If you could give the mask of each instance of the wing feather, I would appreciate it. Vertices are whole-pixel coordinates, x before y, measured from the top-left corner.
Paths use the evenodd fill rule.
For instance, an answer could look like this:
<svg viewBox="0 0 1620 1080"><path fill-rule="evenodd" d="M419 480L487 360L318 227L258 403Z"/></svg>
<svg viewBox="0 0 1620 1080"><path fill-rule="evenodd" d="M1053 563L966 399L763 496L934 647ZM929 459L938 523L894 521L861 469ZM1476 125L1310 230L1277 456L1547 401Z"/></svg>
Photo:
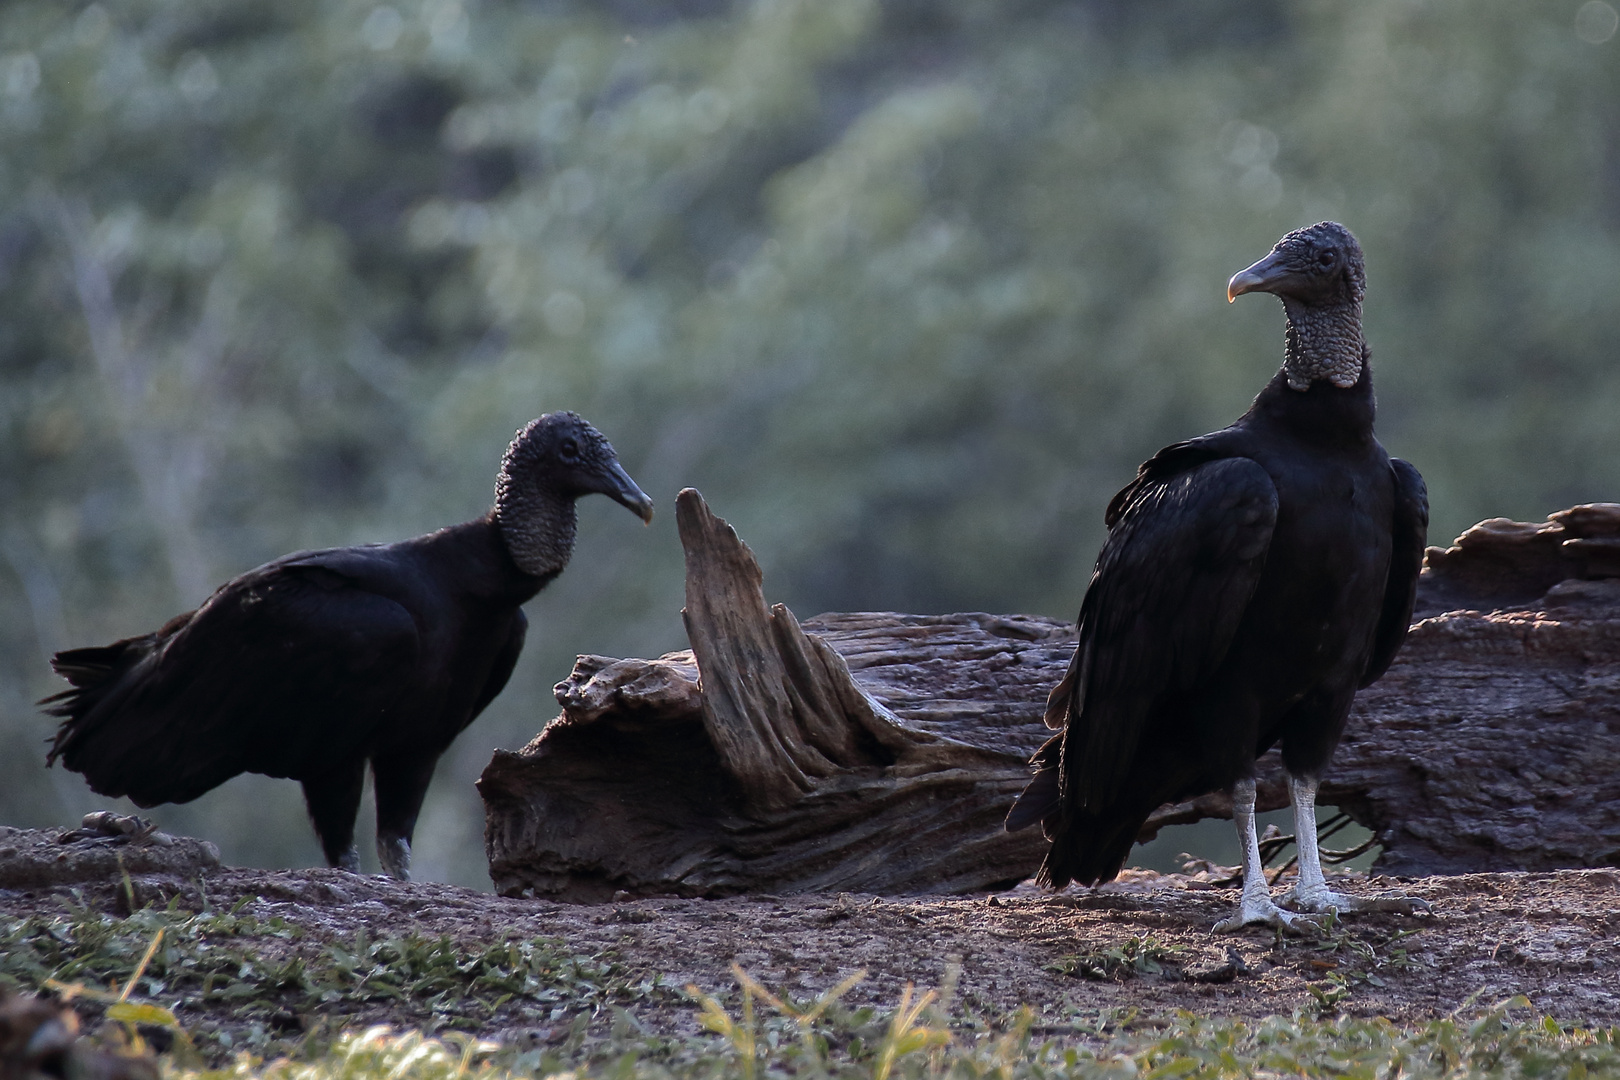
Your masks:
<svg viewBox="0 0 1620 1080"><path fill-rule="evenodd" d="M1104 806L1117 798L1149 712L1164 694L1187 691L1209 677L1222 662L1262 571L1277 513L1276 488L1262 466L1244 457L1215 457L1222 449L1216 435L1167 447L1143 466L1135 480L1115 497L1108 510L1109 536L1099 557L1078 618L1080 639L1067 673L1048 698L1046 724L1061 731L1035 755L1036 776L1008 816L1007 827L1014 830L1043 819L1049 837L1056 834L1063 814Z"/></svg>
<svg viewBox="0 0 1620 1080"><path fill-rule="evenodd" d="M511 620L509 632L493 662L487 679L467 717L467 724L471 724L505 687L520 655L526 638L527 618L521 609L516 609Z"/></svg>
<svg viewBox="0 0 1620 1080"><path fill-rule="evenodd" d="M1082 637L1075 662L1086 674L1071 690L1061 781L1065 806L1094 813L1118 799L1150 710L1167 694L1188 692L1210 677L1224 659L1262 572L1277 514L1277 491L1267 472L1251 459L1235 457L1206 462L1173 475L1141 481L1121 510L1102 552L1082 609Z"/></svg>
<svg viewBox="0 0 1620 1080"><path fill-rule="evenodd" d="M357 752L400 697L415 664L419 645L415 623L403 606L308 558L302 563L276 562L232 580L170 633L131 653L129 667L59 697L51 711L65 719L52 752L105 795L127 795L141 805L188 801L244 770L295 778Z"/></svg>
<svg viewBox="0 0 1620 1080"><path fill-rule="evenodd" d="M1415 467L1402 459L1390 459L1395 489L1392 535L1393 542L1388 578L1371 656L1358 687L1366 687L1384 675L1400 648L1409 629L1427 542L1428 508L1426 485Z"/></svg>

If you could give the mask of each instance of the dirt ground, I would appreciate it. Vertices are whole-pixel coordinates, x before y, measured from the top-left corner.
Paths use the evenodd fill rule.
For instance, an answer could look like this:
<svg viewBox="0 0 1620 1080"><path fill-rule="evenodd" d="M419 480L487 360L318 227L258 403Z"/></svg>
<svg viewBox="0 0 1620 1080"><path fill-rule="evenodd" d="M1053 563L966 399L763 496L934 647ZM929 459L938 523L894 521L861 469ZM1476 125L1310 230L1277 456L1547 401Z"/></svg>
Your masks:
<svg viewBox="0 0 1620 1080"><path fill-rule="evenodd" d="M221 869L205 874L132 876L139 902L178 900L181 908L229 908L248 897L241 911L265 922L278 917L303 929L301 944L266 936L265 953L350 940L362 929L375 938L410 931L476 948L507 938L558 937L579 955L613 953L677 988L691 982L708 992L734 992L733 961L769 988L806 999L861 968L869 974L845 1000L891 1008L907 982L937 988L957 969L955 1008L990 1018L1029 1004L1039 1013L1036 1030L1054 1033L1105 1010L1134 1009L1147 1018L1175 1011L1250 1017L1334 1008L1343 1013L1418 1020L1524 993L1542 1013L1585 1026L1620 1024L1620 870L1595 870L1400 879L1346 875L1341 889L1363 895L1395 891L1429 901L1429 916L1375 914L1351 917L1319 939L1283 938L1266 929L1214 936L1210 928L1237 904L1237 888L1211 884L1208 873L1189 876L1133 871L1101 889L1044 894L1027 885L1000 894L954 897L837 895L751 896L718 900L648 899L589 906L507 898L447 885L407 883L328 870L264 871ZM62 909L69 896L113 913L127 907L118 876L100 881L8 888L0 878L0 914L19 917ZM633 1010L649 1031L695 1031L694 1008L677 994L664 994ZM368 1023L389 1018L375 1009L353 1018Z"/></svg>

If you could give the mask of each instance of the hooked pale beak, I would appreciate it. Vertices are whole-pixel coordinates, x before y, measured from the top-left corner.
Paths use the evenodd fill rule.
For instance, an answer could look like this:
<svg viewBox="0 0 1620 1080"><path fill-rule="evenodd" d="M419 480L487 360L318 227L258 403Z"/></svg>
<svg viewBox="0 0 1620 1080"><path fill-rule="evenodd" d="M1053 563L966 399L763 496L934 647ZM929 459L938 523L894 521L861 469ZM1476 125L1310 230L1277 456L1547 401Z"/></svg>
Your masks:
<svg viewBox="0 0 1620 1080"><path fill-rule="evenodd" d="M640 489L620 463L615 460L608 467L607 483L599 491L632 511L647 524L652 520L654 509L652 500Z"/></svg>
<svg viewBox="0 0 1620 1080"><path fill-rule="evenodd" d="M1253 292L1278 292L1278 287L1293 277L1295 273L1286 266L1281 253L1274 251L1264 258L1233 276L1229 281L1227 293L1229 304L1240 295Z"/></svg>

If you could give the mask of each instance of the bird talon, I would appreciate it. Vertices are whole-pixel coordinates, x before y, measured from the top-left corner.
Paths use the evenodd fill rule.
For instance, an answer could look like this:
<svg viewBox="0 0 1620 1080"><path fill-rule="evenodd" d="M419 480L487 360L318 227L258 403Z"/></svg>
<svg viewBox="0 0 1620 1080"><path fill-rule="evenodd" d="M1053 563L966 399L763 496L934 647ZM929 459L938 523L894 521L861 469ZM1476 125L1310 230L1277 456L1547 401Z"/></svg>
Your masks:
<svg viewBox="0 0 1620 1080"><path fill-rule="evenodd" d="M1395 896L1375 898L1367 902L1370 910L1407 915L1432 915L1434 910L1432 905L1422 898Z"/></svg>
<svg viewBox="0 0 1620 1080"><path fill-rule="evenodd" d="M1277 902L1293 911L1314 914L1331 914L1335 917L1351 914L1374 912L1414 915L1419 914L1432 914L1432 906L1418 897L1391 896L1372 898L1361 898L1328 891L1304 899L1299 896L1296 889L1291 889Z"/></svg>
<svg viewBox="0 0 1620 1080"><path fill-rule="evenodd" d="M1301 937L1312 936L1323 936L1326 932L1326 928L1323 924L1308 916L1289 915L1274 921L1266 919L1245 919L1240 916L1235 916L1217 923L1212 929L1212 933L1238 933L1252 926L1260 926Z"/></svg>
<svg viewBox="0 0 1620 1080"><path fill-rule="evenodd" d="M1296 913L1284 910L1268 898L1262 901L1243 904L1236 914L1217 923L1211 930L1215 933L1231 933L1240 932L1250 926L1263 926L1300 936L1320 936L1328 930L1324 920L1318 918L1312 913Z"/></svg>
<svg viewBox="0 0 1620 1080"><path fill-rule="evenodd" d="M396 880L403 881L411 880L409 867L411 852L409 841L402 837L387 837L379 836L377 842L379 860L385 873Z"/></svg>
<svg viewBox="0 0 1620 1080"><path fill-rule="evenodd" d="M1328 892L1309 898L1300 897L1295 889L1291 889L1277 900L1278 904L1294 912L1305 914L1339 914L1360 909L1360 902L1355 898L1336 893Z"/></svg>

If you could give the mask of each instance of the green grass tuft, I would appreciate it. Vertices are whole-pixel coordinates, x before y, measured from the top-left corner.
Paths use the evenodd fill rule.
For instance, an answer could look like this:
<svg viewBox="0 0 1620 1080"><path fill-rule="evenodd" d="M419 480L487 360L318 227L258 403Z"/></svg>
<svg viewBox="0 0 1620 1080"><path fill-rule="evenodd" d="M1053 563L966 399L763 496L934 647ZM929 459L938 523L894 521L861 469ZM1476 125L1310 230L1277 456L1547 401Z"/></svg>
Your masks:
<svg viewBox="0 0 1620 1080"><path fill-rule="evenodd" d="M26 992L64 985L89 1014L101 1008L109 1033L174 1048L160 1058L164 1080L562 1080L671 1080L813 1078L874 1080L1235 1077L1412 1078L1517 1077L1620 1077L1620 1029L1581 1030L1536 1017L1523 997L1480 1012L1413 1024L1323 1015L1319 1008L1259 1021L1130 1012L1077 1013L1057 1004L1000 1017L973 1016L955 1001L955 970L938 991L906 989L892 1010L845 1005L856 976L805 1002L769 990L737 968L738 990L720 995L679 993L604 956L574 956L558 942L535 938L468 947L446 938L399 937L326 941L294 926L244 915L237 910L200 914L150 908L123 920L76 907L61 915L0 920L0 985ZM1150 938L1135 938L1085 956L1084 964L1108 977L1124 977L1176 959ZM650 1003L692 1009L692 1025L682 1034L653 1034L638 1020L635 1010ZM330 1029L278 1034L274 1019L290 1010L332 1014ZM475 1034L549 1022L546 1038L503 1045ZM1350 945L1327 943L1320 951L1349 957ZM393 1026L365 1026L375 1016L388 1016Z"/></svg>
<svg viewBox="0 0 1620 1080"><path fill-rule="evenodd" d="M830 1080L920 1080L926 1078L1025 1080L1115 1078L1316 1077L1329 1078L1618 1077L1620 1068L1616 1031L1566 1030L1548 1021L1514 1019L1527 1003L1520 998L1466 1021L1451 1017L1405 1028L1383 1020L1276 1018L1251 1024L1177 1014L1151 1035L1124 1029L1095 1043L1035 1039L1026 1009L1000 1032L957 1035L927 1020L927 995L908 997L885 1019L827 1011L808 1038L784 1038L776 1020L753 1016L751 1002L763 1000L745 992L737 1017L709 998L705 1013L722 1012L732 1029L685 1039L627 1039L576 1052L524 1052L470 1039L433 1040L417 1032L396 1033L384 1028L345 1033L322 1055L305 1063L262 1063L244 1054L223 1070L166 1068L165 1080L456 1080L527 1080L532 1077L579 1080L699 1080L722 1077L824 1077ZM737 1028L753 1024L748 1038Z"/></svg>
<svg viewBox="0 0 1620 1080"><path fill-rule="evenodd" d="M679 992L632 971L609 955L576 956L559 940L513 938L469 949L446 937L428 938L411 933L375 939L362 932L345 940L323 941L278 918L260 920L240 911L189 913L172 906L118 918L75 906L62 914L0 920L0 988L32 993L60 986L78 987L89 1001L130 989L135 995L161 1001L191 1026L201 1049L218 1056L244 1047L262 1055L283 1053L312 1039L319 1046L364 1015L385 1011L390 1018L434 1033L448 1028L479 1029L501 1022L554 1021L660 996L673 1001Z"/></svg>

